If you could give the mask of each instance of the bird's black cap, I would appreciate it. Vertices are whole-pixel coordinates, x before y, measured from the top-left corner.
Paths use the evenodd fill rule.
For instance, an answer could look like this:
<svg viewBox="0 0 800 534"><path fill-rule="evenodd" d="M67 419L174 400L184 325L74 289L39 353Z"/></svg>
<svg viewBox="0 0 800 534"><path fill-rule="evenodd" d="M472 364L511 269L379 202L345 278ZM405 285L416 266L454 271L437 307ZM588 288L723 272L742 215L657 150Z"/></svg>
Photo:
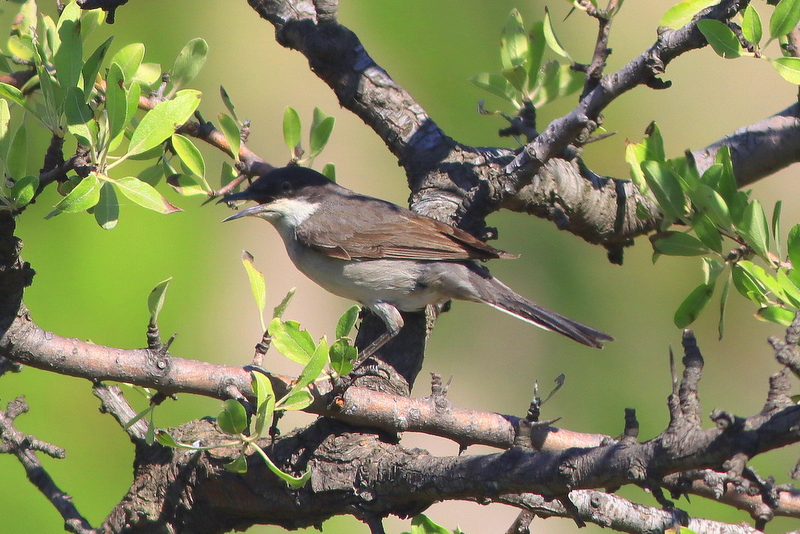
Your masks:
<svg viewBox="0 0 800 534"><path fill-rule="evenodd" d="M241 200L253 200L261 204L272 201L278 198L283 198L297 196L301 190L307 187L322 186L334 183L319 172L309 168L298 166L288 166L275 169L259 177L244 191L224 196L219 202L225 202Z"/></svg>

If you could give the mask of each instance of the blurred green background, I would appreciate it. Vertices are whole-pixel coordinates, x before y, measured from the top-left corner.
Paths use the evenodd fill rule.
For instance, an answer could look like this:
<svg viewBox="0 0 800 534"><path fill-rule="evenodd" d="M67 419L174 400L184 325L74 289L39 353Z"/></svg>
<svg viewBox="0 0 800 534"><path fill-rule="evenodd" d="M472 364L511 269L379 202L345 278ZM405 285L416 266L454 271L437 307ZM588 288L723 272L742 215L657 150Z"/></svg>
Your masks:
<svg viewBox="0 0 800 534"><path fill-rule="evenodd" d="M459 303L439 320L415 394L426 396L428 372L454 377L449 396L456 405L523 416L537 379L545 390L558 374L567 374L566 387L545 406L544 418L562 417L559 425L574 430L618 435L623 430L623 409L637 408L643 441L657 434L669 421L665 403L670 390L668 350L680 350L680 332L672 325L672 314L684 296L701 281L698 259L663 258L654 266L646 239L626 251L624 267L609 265L603 252L546 222L515 214L497 214L488 222L500 228L498 247L520 254L522 259L491 264L494 275L544 305L613 334L617 339L600 353L482 306ZM175 356L229 364L246 364L260 335L259 321L240 261L241 249L248 249L267 278L269 306L274 306L291 286L299 289L287 316L303 323L317 337L332 332L337 316L350 304L319 289L293 269L275 232L259 220L220 225L228 210L164 190L166 196L186 211L164 217L129 204L122 206L120 224L112 231L103 231L85 214L42 219L58 199L51 191L19 219L19 234L25 242L24 255L38 273L25 298L35 320L45 329L102 344L131 348L145 345L147 293L162 279L173 277L160 321L163 334L180 333L172 349ZM274 43L272 26L258 18L245 2L132 2L118 10L116 25L100 29L92 39L97 44L114 33L112 52L131 42L145 42L148 60L168 68L189 38L204 37L210 45L209 61L194 85L206 95L200 109L208 119L224 110L217 88L224 84L241 117L253 121L249 147L275 165L288 161L280 124L285 106L295 106L308 126L314 105L337 117L333 138L316 165L333 162L342 185L402 204L407 200L404 174L378 138L355 117L340 109L329 89L311 73L303 57ZM485 98L490 109L503 105L465 82L474 73L499 71L499 33L511 8L519 8L528 26L543 15L544 1L344 1L340 4L340 21L357 33L370 55L413 95L446 132L460 142L477 146L511 145L495 135L503 122L476 114L476 101ZM795 101L797 88L783 81L764 60L721 60L708 49L684 55L668 67L669 91L638 89L617 100L606 112L605 127L617 136L586 148L586 162L597 173L624 178L629 175L623 156L625 140L639 141L647 124L655 119L664 131L669 157L707 145L737 128L777 112ZM20 430L68 449L66 460L42 459L47 469L95 526L129 488L133 447L110 417L100 415L88 382L28 369L0 380L2 402L24 394L32 412L17 419ZM717 407L748 416L761 409L769 375L777 370L765 337L782 334L779 327L754 320L754 309L737 296L730 301L726 339L717 342L715 310L710 309L694 326L707 363L701 391L705 414ZM61 519L27 481L14 458L0 455L0 534L63 532ZM658 21L674 0L627 2L613 25L608 71L616 70L653 42ZM514 508L445 502L431 508L428 515L441 524L471 532L504 532L516 515ZM559 38L578 61L589 62L596 30L594 23L578 11L565 21L569 3L550 2ZM756 186L754 195L768 208L783 197L785 230L800 220L790 169ZM219 411L219 401L183 396L157 411L156 423L165 427ZM756 460L759 472L785 482L800 450L796 447ZM696 498L679 505L694 514L736 523L748 517ZM457 446L446 440L407 434L403 442L442 455L457 454ZM348 517L325 523L324 532L368 532L367 527ZM574 532L572 521L551 519L534 523L537 532ZM571 98L540 110L540 127L574 105ZM30 154L29 171L40 168L45 139L38 139ZM637 488L624 488L621 494L652 506L655 500ZM211 183L223 157L204 149ZM298 370L276 356L267 362L271 369L292 374ZM395 534L409 529L408 521L389 519L386 530ZM18 5L6 2L0 27L7 27ZM284 432L311 419L301 414L283 422ZM784 519L768 526L773 533L797 527ZM250 533L280 532L274 527L254 527ZM467 453L489 452L474 446Z"/></svg>

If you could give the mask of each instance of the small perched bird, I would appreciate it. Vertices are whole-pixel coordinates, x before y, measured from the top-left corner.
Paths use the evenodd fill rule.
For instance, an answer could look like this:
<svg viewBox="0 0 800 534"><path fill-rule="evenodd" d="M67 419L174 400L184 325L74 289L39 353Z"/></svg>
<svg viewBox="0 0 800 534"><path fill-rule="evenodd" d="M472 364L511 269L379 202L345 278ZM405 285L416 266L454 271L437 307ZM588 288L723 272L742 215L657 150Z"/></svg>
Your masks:
<svg viewBox="0 0 800 534"><path fill-rule="evenodd" d="M378 315L388 330L362 352L358 361L363 361L398 333L404 324L400 311L422 311L426 306L456 299L484 303L540 327L560 333L585 345L601 348L603 342L614 340L609 335L541 307L516 293L491 275L488 269L474 260L517 257L492 247L462 230L388 202L359 194L338 185L312 169L295 165L273 170L255 180L246 191L225 196L221 201L253 200L258 204L226 218L223 222L250 216L267 220L277 229L295 266L308 277L329 292L358 302Z"/></svg>

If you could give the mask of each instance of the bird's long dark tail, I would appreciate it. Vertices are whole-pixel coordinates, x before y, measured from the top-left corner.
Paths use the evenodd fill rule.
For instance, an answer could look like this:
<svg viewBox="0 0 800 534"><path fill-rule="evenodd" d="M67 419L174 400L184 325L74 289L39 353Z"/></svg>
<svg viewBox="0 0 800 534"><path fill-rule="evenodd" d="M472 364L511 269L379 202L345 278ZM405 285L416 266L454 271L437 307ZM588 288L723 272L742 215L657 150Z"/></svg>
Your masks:
<svg viewBox="0 0 800 534"><path fill-rule="evenodd" d="M471 274L481 280L475 279L473 285L478 291L479 300L501 311L508 313L537 326L557 332L587 346L599 348L603 348L603 342L614 341L612 337L605 333L572 320L562 315L544 308L523 297L495 278L485 269L478 265L472 265Z"/></svg>

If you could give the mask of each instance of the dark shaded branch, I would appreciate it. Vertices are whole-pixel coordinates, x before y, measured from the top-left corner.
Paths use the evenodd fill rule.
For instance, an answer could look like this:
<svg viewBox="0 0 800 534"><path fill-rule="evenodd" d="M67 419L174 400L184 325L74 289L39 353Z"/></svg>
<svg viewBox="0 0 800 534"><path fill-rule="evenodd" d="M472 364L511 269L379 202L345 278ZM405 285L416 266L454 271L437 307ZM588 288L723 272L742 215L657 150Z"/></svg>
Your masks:
<svg viewBox="0 0 800 534"><path fill-rule="evenodd" d="M24 469L29 480L48 500L64 519L65 523L65 529L76 534L92 534L96 532L82 515L78 511L69 495L62 491L44 468L34 451L41 451L54 458L63 459L66 454L64 450L56 446L26 435L14 427L14 419L19 415L28 411L28 406L21 397L8 403L7 409L0 413L0 452L13 454L17 458Z"/></svg>

